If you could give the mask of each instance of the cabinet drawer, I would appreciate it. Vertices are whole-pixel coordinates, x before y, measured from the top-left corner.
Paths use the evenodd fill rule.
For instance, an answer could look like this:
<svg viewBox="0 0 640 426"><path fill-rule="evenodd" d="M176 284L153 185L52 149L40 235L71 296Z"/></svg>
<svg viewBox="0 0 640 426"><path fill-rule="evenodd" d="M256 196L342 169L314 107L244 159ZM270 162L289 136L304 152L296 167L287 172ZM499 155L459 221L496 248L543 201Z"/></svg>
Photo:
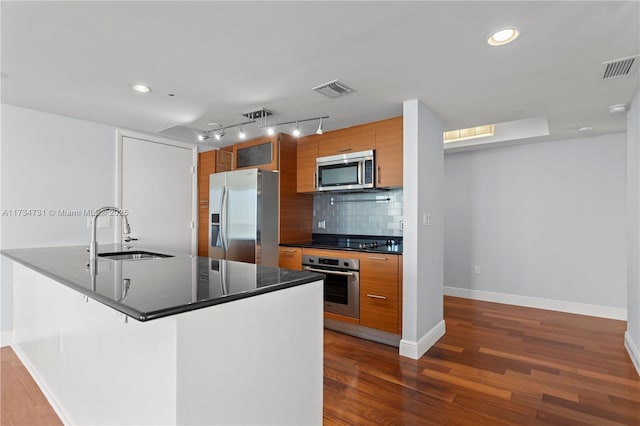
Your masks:
<svg viewBox="0 0 640 426"><path fill-rule="evenodd" d="M279 267L287 269L298 270L302 270L302 249L294 247L279 247Z"/></svg>
<svg viewBox="0 0 640 426"><path fill-rule="evenodd" d="M368 253L362 253L360 256L360 279L363 281L380 283L382 285L388 286L391 288L397 288L398 278L398 255L392 255Z"/></svg>
<svg viewBox="0 0 640 426"><path fill-rule="evenodd" d="M386 286L381 286L377 283L369 283L361 281L360 286L360 324L367 327L378 329L394 333L399 333L398 316L398 296L397 291L388 291Z"/></svg>

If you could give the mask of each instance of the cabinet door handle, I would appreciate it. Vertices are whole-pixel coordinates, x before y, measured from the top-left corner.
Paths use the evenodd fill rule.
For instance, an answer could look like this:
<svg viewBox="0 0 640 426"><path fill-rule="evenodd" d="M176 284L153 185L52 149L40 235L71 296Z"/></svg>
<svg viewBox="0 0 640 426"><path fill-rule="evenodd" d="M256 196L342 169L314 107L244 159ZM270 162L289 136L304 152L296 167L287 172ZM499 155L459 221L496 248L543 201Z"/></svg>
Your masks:
<svg viewBox="0 0 640 426"><path fill-rule="evenodd" d="M377 183L380 184L381 182L381 178L380 167L378 164L377 169Z"/></svg>
<svg viewBox="0 0 640 426"><path fill-rule="evenodd" d="M388 297L377 295L371 294L367 294L367 297L377 299L386 300L387 298Z"/></svg>
<svg viewBox="0 0 640 426"><path fill-rule="evenodd" d="M294 253L298 250L294 249L281 249L282 252L293 253Z"/></svg>
<svg viewBox="0 0 640 426"><path fill-rule="evenodd" d="M350 148L341 148L343 149L339 149L338 152L347 152L353 150Z"/></svg>
<svg viewBox="0 0 640 426"><path fill-rule="evenodd" d="M313 188L316 189L317 187L316 174L314 171L313 176Z"/></svg>
<svg viewBox="0 0 640 426"><path fill-rule="evenodd" d="M367 260L368 259L372 260L385 261L389 259L385 257L375 257L367 256Z"/></svg>

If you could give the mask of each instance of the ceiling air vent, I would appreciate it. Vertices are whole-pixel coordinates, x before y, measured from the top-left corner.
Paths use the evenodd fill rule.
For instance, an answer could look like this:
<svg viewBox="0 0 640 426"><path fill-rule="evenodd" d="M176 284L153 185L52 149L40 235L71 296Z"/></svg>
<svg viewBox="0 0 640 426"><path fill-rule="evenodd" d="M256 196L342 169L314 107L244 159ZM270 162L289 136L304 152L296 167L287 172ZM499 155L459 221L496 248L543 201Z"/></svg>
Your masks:
<svg viewBox="0 0 640 426"><path fill-rule="evenodd" d="M604 67L603 78L605 80L621 77L631 76L637 70L640 60L640 56L636 55L636 56L618 59L602 63Z"/></svg>
<svg viewBox="0 0 640 426"><path fill-rule="evenodd" d="M311 89L317 92L330 98L336 98L350 93L354 91L354 89L348 86L343 82L339 80L334 80L327 83L318 86Z"/></svg>

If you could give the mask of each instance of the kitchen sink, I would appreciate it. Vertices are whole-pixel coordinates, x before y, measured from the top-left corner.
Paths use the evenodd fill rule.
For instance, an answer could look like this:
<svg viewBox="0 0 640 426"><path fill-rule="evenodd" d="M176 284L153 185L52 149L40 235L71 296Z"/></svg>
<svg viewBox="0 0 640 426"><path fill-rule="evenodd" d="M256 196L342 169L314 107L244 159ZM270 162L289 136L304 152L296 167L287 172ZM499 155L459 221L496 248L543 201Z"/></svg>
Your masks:
<svg viewBox="0 0 640 426"><path fill-rule="evenodd" d="M164 254L145 251L121 251L123 252L99 253L97 256L107 258L114 260L134 260L157 259L166 258L175 256Z"/></svg>

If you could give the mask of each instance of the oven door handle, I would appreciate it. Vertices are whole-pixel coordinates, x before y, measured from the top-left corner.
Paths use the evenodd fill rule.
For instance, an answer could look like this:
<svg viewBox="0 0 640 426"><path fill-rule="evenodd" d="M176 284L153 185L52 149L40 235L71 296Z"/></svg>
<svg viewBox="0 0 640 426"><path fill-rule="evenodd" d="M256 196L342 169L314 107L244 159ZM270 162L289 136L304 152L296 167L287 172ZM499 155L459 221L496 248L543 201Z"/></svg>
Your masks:
<svg viewBox="0 0 640 426"><path fill-rule="evenodd" d="M348 276L355 276L354 272L345 272L329 270L319 269L314 268L306 266L305 265L303 269L309 271L322 273L331 275Z"/></svg>

